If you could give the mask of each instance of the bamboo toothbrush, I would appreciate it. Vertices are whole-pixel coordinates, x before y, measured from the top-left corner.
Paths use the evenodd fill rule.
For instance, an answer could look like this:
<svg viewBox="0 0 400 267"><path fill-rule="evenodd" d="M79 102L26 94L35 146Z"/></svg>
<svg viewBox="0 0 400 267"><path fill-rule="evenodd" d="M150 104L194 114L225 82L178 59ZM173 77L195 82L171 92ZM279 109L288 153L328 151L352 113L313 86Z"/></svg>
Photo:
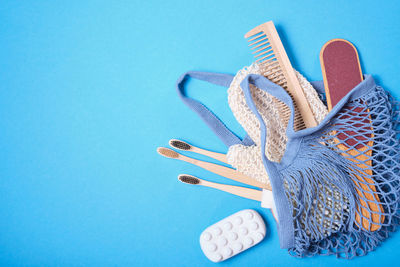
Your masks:
<svg viewBox="0 0 400 267"><path fill-rule="evenodd" d="M229 164L227 160L227 158L225 154L214 152L199 148L180 140L175 139L171 139L169 142L170 145L175 148L181 150L185 151L189 151L200 154L204 155L222 162Z"/></svg>
<svg viewBox="0 0 400 267"><path fill-rule="evenodd" d="M353 180L357 194L360 196L361 207L357 207L355 217L358 225L368 231L375 231L379 229L384 220L383 209L373 180L369 178L373 175L371 158L373 142L371 139L373 136L371 125L370 129L362 129L359 133L349 130L337 135L337 139L334 140L337 144L338 149L342 151L342 155L361 169L356 171L360 174L356 174ZM321 50L320 55L321 66L323 74L325 90L327 95L328 109L330 110L350 91L363 80L363 77L356 48L348 41L341 39L334 39L327 42ZM357 115L354 119L355 125L359 121L372 125L370 116L368 115L363 117L363 109L359 107L355 108L349 107L343 107ZM364 136L361 132L367 132ZM363 198L367 198L366 202Z"/></svg>
<svg viewBox="0 0 400 267"><path fill-rule="evenodd" d="M182 174L178 176L178 179L182 182L187 184L198 185L214 188L223 191L236 195L246 198L258 201L262 201L262 192L263 191L254 189L238 186L229 185L225 184L221 184L208 181L189 175L183 174Z"/></svg>
<svg viewBox="0 0 400 267"><path fill-rule="evenodd" d="M273 215L276 221L278 221L276 215L277 214L273 196L272 191L263 189L264 190L259 190L238 186L216 183L204 180L191 175L184 174L180 174L178 177L179 180L184 183L194 185L199 185L216 189L236 195L242 197L249 199L254 200L261 202L261 206L265 208L271 209Z"/></svg>
<svg viewBox="0 0 400 267"><path fill-rule="evenodd" d="M317 123L304 93L294 71L274 25L272 21L269 21L256 27L247 33L245 34L245 38L251 38L247 40L251 43L249 45L254 51L256 61L266 67L267 71L264 75L268 79L284 88L292 98L295 106L295 130L299 130L317 126ZM278 103L282 111L287 120L290 115L290 111L288 107L282 103Z"/></svg>
<svg viewBox="0 0 400 267"><path fill-rule="evenodd" d="M272 190L270 186L263 183L257 181L231 168L216 164L195 159L182 155L175 151L168 148L162 147L158 147L157 152L161 155L169 158L178 159L196 165L202 168L222 176L232 180L256 187L263 188L270 190Z"/></svg>

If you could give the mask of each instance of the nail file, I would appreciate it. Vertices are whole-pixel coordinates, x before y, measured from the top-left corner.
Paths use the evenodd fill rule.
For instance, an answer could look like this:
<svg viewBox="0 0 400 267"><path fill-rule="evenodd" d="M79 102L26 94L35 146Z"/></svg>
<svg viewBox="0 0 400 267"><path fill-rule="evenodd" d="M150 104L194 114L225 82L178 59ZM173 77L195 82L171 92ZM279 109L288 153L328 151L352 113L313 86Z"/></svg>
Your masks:
<svg viewBox="0 0 400 267"><path fill-rule="evenodd" d="M374 185L374 181L368 178L372 176L372 162L370 159L372 152L371 148L374 142L369 139L374 136L371 133L371 126L360 130L360 132L346 131L337 135L336 143L338 148L343 151L342 155L362 169L359 173L353 180L357 193L360 197L361 207L357 207L356 214L356 221L358 225L368 231L375 231L379 229L385 217L378 214L383 212L382 206L379 204L379 198ZM356 48L348 41L341 39L334 39L327 42L321 50L320 57L322 72L329 111L348 93L363 80L363 77ZM344 107L350 114L354 114L354 121L360 115L363 110L361 107ZM370 116L357 119L364 124L371 124ZM345 141L341 144L339 140ZM349 119L349 116L342 118ZM369 210L373 210L372 214Z"/></svg>
<svg viewBox="0 0 400 267"><path fill-rule="evenodd" d="M326 43L321 50L320 57L321 63L328 106L330 111L346 94L363 80L363 77L358 57L357 51L351 43L342 39L333 39Z"/></svg>
<svg viewBox="0 0 400 267"><path fill-rule="evenodd" d="M227 217L224 219L210 226L203 231L200 236L200 246L207 258L214 262L220 262L230 258L256 245L264 239L266 232L266 226L261 216L255 210L245 209Z"/></svg>

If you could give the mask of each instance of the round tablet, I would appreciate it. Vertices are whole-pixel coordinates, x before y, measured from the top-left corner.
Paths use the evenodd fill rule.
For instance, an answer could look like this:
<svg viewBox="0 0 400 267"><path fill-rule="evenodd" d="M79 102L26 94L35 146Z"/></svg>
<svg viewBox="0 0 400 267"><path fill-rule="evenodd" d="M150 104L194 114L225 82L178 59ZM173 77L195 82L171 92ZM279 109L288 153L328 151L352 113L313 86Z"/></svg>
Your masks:
<svg viewBox="0 0 400 267"><path fill-rule="evenodd" d="M247 211L245 215L248 220L251 220L253 217L254 216L252 212L250 211L248 211L248 213Z"/></svg>
<svg viewBox="0 0 400 267"><path fill-rule="evenodd" d="M252 222L251 224L250 222L250 228L253 230L257 230L259 226L256 222Z"/></svg>
<svg viewBox="0 0 400 267"><path fill-rule="evenodd" d="M219 239L218 242L220 246L225 246L227 243L228 242L226 238L223 237Z"/></svg>
<svg viewBox="0 0 400 267"><path fill-rule="evenodd" d="M249 246L251 246L254 242L254 241L251 237L247 237L244 239L244 243Z"/></svg>
<svg viewBox="0 0 400 267"><path fill-rule="evenodd" d="M225 257L227 257L231 256L233 252L231 248L227 247L223 249L222 253L223 253Z"/></svg>
<svg viewBox="0 0 400 267"><path fill-rule="evenodd" d="M247 235L248 233L248 229L245 227L241 227L243 228L240 228L239 232L243 235Z"/></svg>
<svg viewBox="0 0 400 267"><path fill-rule="evenodd" d="M203 235L203 239L207 241L211 240L212 235L208 232L205 232Z"/></svg>
<svg viewBox="0 0 400 267"><path fill-rule="evenodd" d="M221 235L222 231L220 227L216 227L214 230L214 233L217 235Z"/></svg>
<svg viewBox="0 0 400 267"><path fill-rule="evenodd" d="M208 250L211 252L215 251L217 249L217 245L214 243L210 243L208 246Z"/></svg>
<svg viewBox="0 0 400 267"><path fill-rule="evenodd" d="M238 234L235 232L230 232L229 234L229 238L233 240L236 240L238 238Z"/></svg>
<svg viewBox="0 0 400 267"><path fill-rule="evenodd" d="M238 252L242 250L243 248L243 244L241 243L235 243L233 246L234 250Z"/></svg>
<svg viewBox="0 0 400 267"><path fill-rule="evenodd" d="M239 225L243 223L243 219L241 217L237 217L234 219L234 223L237 225Z"/></svg>
<svg viewBox="0 0 400 267"><path fill-rule="evenodd" d="M232 223L230 222L228 222L224 224L224 229L229 230L233 229L232 228Z"/></svg>
<svg viewBox="0 0 400 267"><path fill-rule="evenodd" d="M258 232L254 234L254 238L256 241L257 242L261 241L264 237L264 235L262 233Z"/></svg>
<svg viewBox="0 0 400 267"><path fill-rule="evenodd" d="M223 257L222 256L220 253L216 253L213 258L214 258L214 261L217 262L221 260L222 260Z"/></svg>

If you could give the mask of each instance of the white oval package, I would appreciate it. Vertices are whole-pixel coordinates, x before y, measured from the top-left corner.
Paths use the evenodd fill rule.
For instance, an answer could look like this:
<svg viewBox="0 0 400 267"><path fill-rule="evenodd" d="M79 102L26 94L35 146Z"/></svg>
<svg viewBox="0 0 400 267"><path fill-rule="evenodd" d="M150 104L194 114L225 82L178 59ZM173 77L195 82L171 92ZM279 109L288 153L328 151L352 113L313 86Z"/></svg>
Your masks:
<svg viewBox="0 0 400 267"><path fill-rule="evenodd" d="M266 232L266 226L261 216L255 210L245 209L227 217L224 219L210 226L204 230L200 236L200 246L205 255L213 262L219 262L227 259L259 243L264 239Z"/></svg>

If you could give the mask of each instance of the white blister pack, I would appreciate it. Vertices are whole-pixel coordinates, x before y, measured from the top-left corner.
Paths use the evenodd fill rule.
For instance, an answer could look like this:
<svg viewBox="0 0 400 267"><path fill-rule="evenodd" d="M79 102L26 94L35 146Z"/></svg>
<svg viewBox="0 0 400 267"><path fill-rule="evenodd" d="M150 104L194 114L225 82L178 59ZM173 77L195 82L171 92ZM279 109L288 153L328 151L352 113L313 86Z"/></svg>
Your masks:
<svg viewBox="0 0 400 267"><path fill-rule="evenodd" d="M206 256L213 262L219 262L227 259L259 243L264 239L266 232L266 226L261 216L256 211L249 209L245 209L234 214L210 226L204 230L200 236L200 246Z"/></svg>

